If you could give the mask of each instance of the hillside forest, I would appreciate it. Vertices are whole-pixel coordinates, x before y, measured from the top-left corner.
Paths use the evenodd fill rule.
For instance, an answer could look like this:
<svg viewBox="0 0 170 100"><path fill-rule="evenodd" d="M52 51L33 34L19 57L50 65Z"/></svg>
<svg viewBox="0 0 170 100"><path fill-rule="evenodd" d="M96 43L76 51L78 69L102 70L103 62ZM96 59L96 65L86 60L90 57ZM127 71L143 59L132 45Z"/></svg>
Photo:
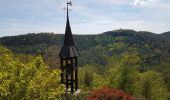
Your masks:
<svg viewBox="0 0 170 100"><path fill-rule="evenodd" d="M95 35L73 35L74 41L75 39L75 44L80 54L78 58L79 71L78 72L78 81L81 91L78 95L68 94L65 93L65 86L60 83L60 63L58 55L60 51L64 41L64 34L44 33L29 33L24 35L12 36L1 37L0 40L0 100L170 100L170 32L160 33L162 34L157 34L149 32L119 29L117 30L105 32L101 34Z"/></svg>

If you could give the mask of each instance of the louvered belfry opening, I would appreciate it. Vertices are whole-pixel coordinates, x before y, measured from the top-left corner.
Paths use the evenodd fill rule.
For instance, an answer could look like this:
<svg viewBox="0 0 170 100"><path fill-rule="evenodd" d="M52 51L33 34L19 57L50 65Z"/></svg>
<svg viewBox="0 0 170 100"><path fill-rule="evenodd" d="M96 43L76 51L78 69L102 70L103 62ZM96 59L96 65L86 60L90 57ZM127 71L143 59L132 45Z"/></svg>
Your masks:
<svg viewBox="0 0 170 100"><path fill-rule="evenodd" d="M71 93L74 93L78 88L78 68L77 59L79 55L79 54L74 43L74 42L71 29L69 20L68 9L68 5L71 5L71 2L67 2L67 17L65 33L64 40L64 44L59 54L60 60L61 77L61 83L66 85L66 90L71 89Z"/></svg>

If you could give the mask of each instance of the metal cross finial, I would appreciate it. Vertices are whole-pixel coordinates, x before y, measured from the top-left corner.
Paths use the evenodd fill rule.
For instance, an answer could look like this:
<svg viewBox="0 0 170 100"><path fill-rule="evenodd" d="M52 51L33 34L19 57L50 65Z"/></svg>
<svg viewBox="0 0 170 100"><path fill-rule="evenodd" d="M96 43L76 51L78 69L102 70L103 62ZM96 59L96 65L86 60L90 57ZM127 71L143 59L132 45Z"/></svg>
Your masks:
<svg viewBox="0 0 170 100"><path fill-rule="evenodd" d="M71 1L67 1L67 19L69 16L68 11L68 9L69 11L68 6L72 6L72 2Z"/></svg>
<svg viewBox="0 0 170 100"><path fill-rule="evenodd" d="M72 6L72 2L71 1L67 1L67 5L68 5Z"/></svg>

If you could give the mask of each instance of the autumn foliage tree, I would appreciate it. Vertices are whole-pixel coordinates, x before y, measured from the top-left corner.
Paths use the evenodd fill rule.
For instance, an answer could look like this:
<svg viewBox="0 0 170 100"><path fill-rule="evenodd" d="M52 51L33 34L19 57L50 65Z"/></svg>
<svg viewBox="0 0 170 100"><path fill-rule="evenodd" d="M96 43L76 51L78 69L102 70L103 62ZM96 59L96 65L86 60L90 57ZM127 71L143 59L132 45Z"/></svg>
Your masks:
<svg viewBox="0 0 170 100"><path fill-rule="evenodd" d="M114 89L105 87L103 87L103 88L95 90L91 92L90 96L87 97L87 100L133 100L133 97L132 96L125 93L121 90Z"/></svg>

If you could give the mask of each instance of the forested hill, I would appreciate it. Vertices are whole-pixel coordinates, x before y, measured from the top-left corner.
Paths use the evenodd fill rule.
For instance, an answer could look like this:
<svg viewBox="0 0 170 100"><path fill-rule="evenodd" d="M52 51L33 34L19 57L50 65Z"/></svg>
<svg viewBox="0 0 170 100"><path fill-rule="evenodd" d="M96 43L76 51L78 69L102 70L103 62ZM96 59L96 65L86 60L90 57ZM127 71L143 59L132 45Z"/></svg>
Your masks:
<svg viewBox="0 0 170 100"><path fill-rule="evenodd" d="M143 57L143 59L144 63L149 62L149 66L151 64L156 64L160 61L168 56L169 56L170 50L170 32L168 32L160 34L156 34L149 32L139 31L139 32L132 30L117 30L113 31L109 31L98 35L74 35L76 45L79 50L81 56L80 57L80 65L89 64L94 64L105 65L110 57L115 56L120 56L123 52L127 52L130 48L134 48L139 52L141 56L146 55L148 55ZM16 53L35 54L40 54L46 57L52 55L56 57L55 59L57 59L59 51L63 43L64 38L64 34L44 33L31 33L24 35L12 36L4 37L0 38L0 43L10 49L14 52Z"/></svg>
<svg viewBox="0 0 170 100"><path fill-rule="evenodd" d="M115 31L104 32L106 33L104 34L108 34L114 36L131 36L133 38L137 38L138 42L145 42L145 43L153 45L157 47L168 47L170 44L170 32L167 32L159 34L149 32L143 31L135 32L137 31L131 30L117 30ZM137 41L133 41L131 42L135 42Z"/></svg>
<svg viewBox="0 0 170 100"><path fill-rule="evenodd" d="M149 32L141 31L138 32L133 30L114 30L116 31L111 31L105 32L101 34L97 35L74 35L76 46L77 44L78 49L83 50L81 49L86 49L93 46L105 44L115 42L111 40L109 40L107 39L111 37L110 36L114 38L115 37L124 37L129 38L124 41L127 43L134 44L138 44L145 43L151 45L149 46L154 46L160 48L165 48L169 50L170 48L170 32L166 32L161 34L157 34ZM44 46L44 48L48 46L53 45L60 47L61 47L63 43L64 36L63 34L45 33L36 33L38 34L32 33L28 33L30 34L14 36L9 36L0 38L0 43L12 49L11 47L28 46L35 46L40 45ZM16 47L13 51L19 53L23 51L21 50L17 51ZM33 51L27 50L28 53L33 53L37 51ZM24 50L23 52L25 52Z"/></svg>
<svg viewBox="0 0 170 100"><path fill-rule="evenodd" d="M170 39L170 31L163 33L163 35L169 37Z"/></svg>
<svg viewBox="0 0 170 100"><path fill-rule="evenodd" d="M137 97L143 95L147 98L153 97L154 98L162 97L165 93L161 92L167 89L169 94L170 88L170 32L166 32L161 34L156 34L149 32L139 31L139 32L132 30L117 30L105 32L101 34L95 35L74 35L75 43L79 51L80 55L78 59L78 64L80 67L80 73L84 75L91 75L89 79L85 77L84 79L80 80L81 87L87 86L88 87L92 86L93 87L100 87L101 84L107 80L106 84L111 84L110 86L114 87L119 88L130 94L137 96ZM31 34L4 37L0 38L0 45L3 45L9 49L15 54L16 58L19 58L22 62L27 62L35 56L42 55L44 62L52 68L59 68L59 60L58 55L64 40L64 34L44 33L29 33ZM140 89L130 85L138 84L139 79L137 78L141 78L142 84L144 84L142 88L143 90L138 93L135 89ZM156 73L161 73L162 77L158 78ZM161 85L157 84L152 80L160 81ZM151 90L146 90L151 92L145 92L146 85ZM114 81L119 79L118 83ZM158 100L156 99L147 99L150 100ZM160 100L167 100L165 99L157 99ZM94 80L91 76L95 77ZM30 58L28 54L32 56ZM163 86L158 89L159 86Z"/></svg>

